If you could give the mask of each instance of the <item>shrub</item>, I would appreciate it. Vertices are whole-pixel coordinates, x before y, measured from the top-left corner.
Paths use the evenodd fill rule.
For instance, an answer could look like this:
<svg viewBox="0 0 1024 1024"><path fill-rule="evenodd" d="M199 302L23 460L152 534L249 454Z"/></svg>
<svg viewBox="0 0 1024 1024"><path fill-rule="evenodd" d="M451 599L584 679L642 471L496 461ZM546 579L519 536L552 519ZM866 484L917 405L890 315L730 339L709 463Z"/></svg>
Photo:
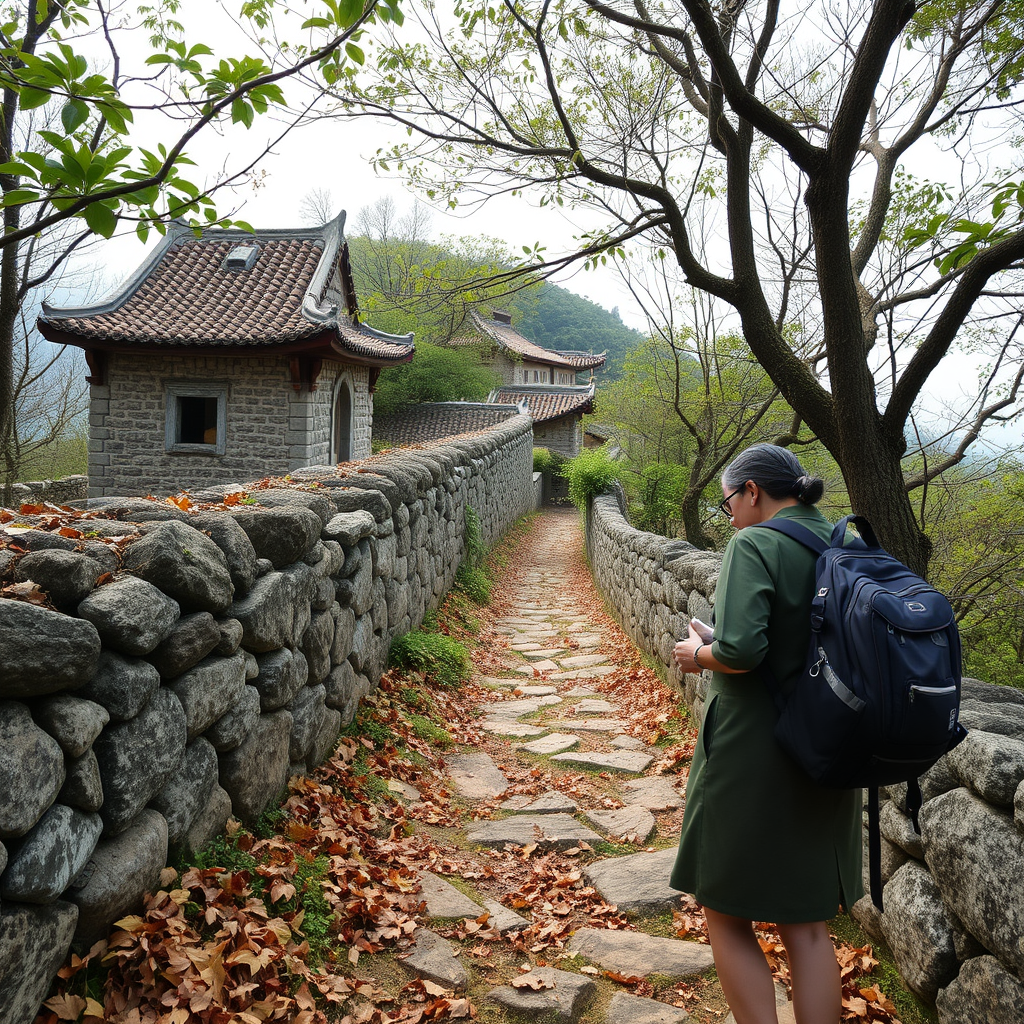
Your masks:
<svg viewBox="0 0 1024 1024"><path fill-rule="evenodd" d="M618 476L618 468L609 455L609 445L603 445L599 448L583 449L575 458L568 460L562 470L562 474L569 482L569 498L580 510L585 512L588 500L603 491Z"/></svg>
<svg viewBox="0 0 1024 1024"><path fill-rule="evenodd" d="M456 586L477 605L485 605L490 601L491 581L484 569L470 566L468 562L461 565L456 575Z"/></svg>
<svg viewBox="0 0 1024 1024"><path fill-rule="evenodd" d="M560 473L567 461L566 457L560 453L541 447L534 447L533 452L533 466L534 472L547 473Z"/></svg>
<svg viewBox="0 0 1024 1024"><path fill-rule="evenodd" d="M427 632L421 630L396 637L392 642L389 654L389 663L402 669L411 669L422 672L428 680L444 688L454 688L469 677L470 667L468 651L462 644L443 634Z"/></svg>

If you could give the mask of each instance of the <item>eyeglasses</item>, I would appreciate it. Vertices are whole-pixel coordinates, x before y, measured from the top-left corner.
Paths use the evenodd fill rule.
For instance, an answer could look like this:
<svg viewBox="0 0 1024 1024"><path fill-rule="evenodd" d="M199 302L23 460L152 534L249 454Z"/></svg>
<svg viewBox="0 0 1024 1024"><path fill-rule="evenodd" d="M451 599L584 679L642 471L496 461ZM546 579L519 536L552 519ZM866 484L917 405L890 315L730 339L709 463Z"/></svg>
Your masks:
<svg viewBox="0 0 1024 1024"><path fill-rule="evenodd" d="M734 491L725 498L718 506L719 510L726 516L731 519L733 516L730 505L731 499L747 490L745 484Z"/></svg>

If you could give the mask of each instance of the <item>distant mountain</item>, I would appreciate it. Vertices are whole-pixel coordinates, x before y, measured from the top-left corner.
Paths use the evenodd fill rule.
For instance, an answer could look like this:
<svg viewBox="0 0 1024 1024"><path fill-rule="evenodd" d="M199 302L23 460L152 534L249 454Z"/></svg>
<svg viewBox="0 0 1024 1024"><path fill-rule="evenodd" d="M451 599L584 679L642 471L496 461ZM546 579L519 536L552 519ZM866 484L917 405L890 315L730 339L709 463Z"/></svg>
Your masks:
<svg viewBox="0 0 1024 1024"><path fill-rule="evenodd" d="M614 311L610 312L593 302L559 286L544 282L508 303L522 316L515 319L515 327L521 334L545 348L560 350L578 350L596 353L607 352L607 363L600 375L604 380L620 377L624 355L645 340L642 333L625 325Z"/></svg>

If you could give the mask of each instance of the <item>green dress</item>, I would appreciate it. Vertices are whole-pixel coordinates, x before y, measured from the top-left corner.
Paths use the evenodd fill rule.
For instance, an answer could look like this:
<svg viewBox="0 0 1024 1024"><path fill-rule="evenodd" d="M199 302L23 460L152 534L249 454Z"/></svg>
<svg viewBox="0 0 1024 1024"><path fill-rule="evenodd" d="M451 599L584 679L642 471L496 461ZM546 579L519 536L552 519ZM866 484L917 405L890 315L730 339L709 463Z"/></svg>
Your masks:
<svg viewBox="0 0 1024 1024"><path fill-rule="evenodd" d="M775 742L773 731L778 712L756 668L765 659L786 691L801 674L810 637L809 612L815 577L815 554L777 531L747 527L737 532L726 547L716 592L712 654L722 664L745 670L742 674L714 673L690 771L682 833L670 884L717 912L751 920L784 923L823 921L835 916L841 902L848 909L863 893L861 870L861 790L836 790L817 786ZM798 521L827 541L832 525L813 507L798 505L784 508L776 515Z"/></svg>

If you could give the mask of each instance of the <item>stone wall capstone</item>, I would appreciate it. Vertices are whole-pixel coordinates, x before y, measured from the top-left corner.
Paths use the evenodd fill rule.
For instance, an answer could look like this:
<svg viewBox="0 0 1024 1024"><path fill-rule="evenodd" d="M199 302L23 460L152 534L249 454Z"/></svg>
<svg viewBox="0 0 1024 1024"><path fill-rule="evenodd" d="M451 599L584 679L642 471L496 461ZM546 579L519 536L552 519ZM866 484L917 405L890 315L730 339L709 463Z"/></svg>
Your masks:
<svg viewBox="0 0 1024 1024"><path fill-rule="evenodd" d="M19 514L0 529L0 576L4 582L49 580L50 607L0 598L0 952L0 1022L31 1022L73 940L88 945L153 888L169 856L197 850L220 833L231 814L249 823L280 796L290 776L304 773L331 755L340 730L377 685L393 637L416 628L448 591L465 551L465 509L476 510L484 543L490 544L535 503L531 419L519 414L491 429L411 450L397 449L357 465L314 467L295 474L298 487L254 488L245 503L222 504L239 487L226 483L193 494L194 509L142 498L90 499L88 536L68 537L48 530L45 518Z"/></svg>
<svg viewBox="0 0 1024 1024"><path fill-rule="evenodd" d="M1024 692L964 678L960 719L969 732L966 741L942 758L921 780L923 799L918 834L906 812L906 784L882 788L880 808L884 915L865 897L852 908L853 915L873 938L887 940L906 986L937 1008L939 1024L1019 1024L1024 1018L1024 796ZM644 651L661 664L670 683L680 687L696 718L701 717L709 674L684 676L671 662L671 650L693 616L709 622L722 557L686 543L639 531L628 524L621 488L597 496L587 505L586 546L594 578L625 630Z"/></svg>

